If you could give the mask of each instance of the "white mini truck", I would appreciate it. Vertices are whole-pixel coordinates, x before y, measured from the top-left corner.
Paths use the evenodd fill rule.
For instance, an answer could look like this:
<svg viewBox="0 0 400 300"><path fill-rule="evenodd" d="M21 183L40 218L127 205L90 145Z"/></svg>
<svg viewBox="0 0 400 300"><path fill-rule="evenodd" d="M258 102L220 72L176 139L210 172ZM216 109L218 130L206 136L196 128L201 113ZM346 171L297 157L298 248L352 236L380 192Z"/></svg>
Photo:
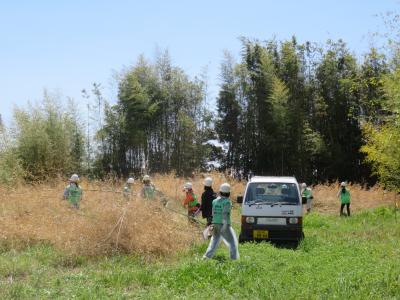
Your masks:
<svg viewBox="0 0 400 300"><path fill-rule="evenodd" d="M242 203L241 232L239 238L239 242L254 241L273 241L277 242L281 241L294 242L298 243L304 236L303 231L302 220L303 212L299 186L297 180L293 177L274 177L254 176L248 183L244 195L237 198L237 203Z"/></svg>

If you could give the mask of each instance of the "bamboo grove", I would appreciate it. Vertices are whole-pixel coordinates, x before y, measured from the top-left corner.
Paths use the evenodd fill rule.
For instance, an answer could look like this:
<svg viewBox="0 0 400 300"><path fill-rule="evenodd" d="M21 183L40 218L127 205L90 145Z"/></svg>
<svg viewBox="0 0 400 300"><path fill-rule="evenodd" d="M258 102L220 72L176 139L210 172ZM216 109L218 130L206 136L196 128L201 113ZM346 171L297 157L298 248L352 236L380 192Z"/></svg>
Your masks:
<svg viewBox="0 0 400 300"><path fill-rule="evenodd" d="M291 41L280 42L270 41L263 43L243 39L242 57L240 63L234 63L228 53L222 65L222 84L218 100L218 115L216 126L220 139L229 145L224 164L228 167L258 174L294 175L308 181L319 181L340 179L363 181L372 179L370 165L364 163L364 154L359 151L364 142L362 134L362 123L367 122L379 123L382 106L383 92L381 78L389 71L385 58L373 49L365 56L361 65L342 41L333 42L329 41L323 50L309 43L298 44L294 37Z"/></svg>
<svg viewBox="0 0 400 300"><path fill-rule="evenodd" d="M398 133L398 73L396 59L388 58L373 47L362 57L356 57L342 40L327 42L323 47L309 42L301 44L294 38L286 41L260 41L241 38L242 50L237 59L230 53L225 51L220 69L219 91L215 102L208 96L206 76L190 78L183 69L173 65L168 52L159 53L153 61L140 56L135 64L118 74L116 98L112 105L103 97L100 86L95 84L90 92L83 91L82 98L89 103L86 112L72 101L65 106L53 96L46 94L42 103L15 110L13 126L9 128L1 127L0 162L0 180L5 181L17 177L33 180L65 174L73 170L94 177L140 175L144 172L159 173L173 172L185 176L210 168L210 162L217 162L217 168L240 177L250 174L281 175L293 175L302 181L313 182L344 180L373 183L378 179L399 187L398 175L399 153L396 145Z"/></svg>

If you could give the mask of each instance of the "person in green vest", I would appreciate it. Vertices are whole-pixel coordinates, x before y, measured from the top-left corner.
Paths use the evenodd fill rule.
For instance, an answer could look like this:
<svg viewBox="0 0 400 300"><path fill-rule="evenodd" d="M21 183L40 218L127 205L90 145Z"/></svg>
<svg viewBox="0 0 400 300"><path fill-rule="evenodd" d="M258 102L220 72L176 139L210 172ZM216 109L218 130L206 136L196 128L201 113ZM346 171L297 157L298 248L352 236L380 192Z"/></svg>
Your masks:
<svg viewBox="0 0 400 300"><path fill-rule="evenodd" d="M233 261L239 259L238 244L237 238L235 233L231 225L231 214L232 204L229 198L230 194L231 187L228 183L224 183L220 186L219 193L220 191L220 196L212 202L212 212L213 216L212 223L213 228L210 243L202 259L208 259L212 258L214 254L222 239L229 245L230 253L230 257Z"/></svg>
<svg viewBox="0 0 400 300"><path fill-rule="evenodd" d="M123 194L123 195L126 200L130 200L130 199L132 195L133 189L134 179L133 177L129 177L124 187Z"/></svg>
<svg viewBox="0 0 400 300"><path fill-rule="evenodd" d="M343 213L343 209L346 205L347 212L347 216L350 216L350 198L351 200L350 192L346 187L346 182L342 182L340 185L340 189L338 192L337 197L340 198L341 204L340 212L340 216L345 216L345 214Z"/></svg>
<svg viewBox="0 0 400 300"><path fill-rule="evenodd" d="M311 211L313 197L311 188L308 187L306 183L302 183L301 186L302 190L301 195L302 193L302 197L307 199L306 205L307 213L310 213Z"/></svg>
<svg viewBox="0 0 400 300"><path fill-rule="evenodd" d="M145 199L154 199L156 190L155 186L152 183L149 175L145 175L143 178L143 186L141 192L141 197Z"/></svg>
<svg viewBox="0 0 400 300"><path fill-rule="evenodd" d="M77 174L73 174L69 180L69 185L65 188L63 196L63 199L68 201L74 208L79 209L80 203L83 193L81 188L79 185L79 177Z"/></svg>

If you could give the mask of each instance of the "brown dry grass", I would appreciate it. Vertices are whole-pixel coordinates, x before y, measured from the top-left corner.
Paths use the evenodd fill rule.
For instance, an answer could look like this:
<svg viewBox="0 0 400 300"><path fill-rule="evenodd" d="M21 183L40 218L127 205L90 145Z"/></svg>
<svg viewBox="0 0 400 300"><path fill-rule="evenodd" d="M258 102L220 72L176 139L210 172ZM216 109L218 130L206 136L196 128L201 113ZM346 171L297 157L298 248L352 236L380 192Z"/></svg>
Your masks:
<svg viewBox="0 0 400 300"><path fill-rule="evenodd" d="M199 241L201 228L189 225L180 202L183 197L182 186L187 180L170 175L153 177L153 181L158 189L170 199L168 207L181 213L177 214L162 207L158 201L147 202L135 196L129 201L124 200L121 193L108 192L112 190L120 192L122 188L122 183L98 182L83 182L84 196L80 210L73 209L61 198L65 183L42 184L33 186L22 186L12 189L0 186L0 242L14 248L19 246L40 242L50 243L57 248L70 254L93 255L110 255L116 252L136 253L147 256L166 256L187 249L190 245ZM366 190L356 184L349 187L352 195L352 210L356 211L360 209L393 204L394 193L385 193L378 187ZM314 210L323 213L337 213L339 208L339 200L335 197L338 189L337 185L320 185L314 187ZM221 183L228 181L232 186L232 199L243 192L246 184L227 179L222 174L214 173L214 188L218 187ZM204 175L199 175L192 179L195 193L199 195L202 193ZM134 192L140 191L140 184L135 183ZM235 221L239 221L239 209L234 214Z"/></svg>
<svg viewBox="0 0 400 300"><path fill-rule="evenodd" d="M85 190L80 210L76 210L70 207L66 201L62 201L61 197L64 185L60 183L54 186L44 185L19 187L15 190L0 189L1 196L0 205L0 239L14 247L23 244L29 244L41 241L51 243L57 248L71 254L92 255L108 255L118 251L154 256L164 256L185 249L196 240L197 236L188 227L187 221L184 217L172 213L162 208L158 201L150 202L134 197L129 201L124 200L121 193L90 191L99 187L95 185L81 184ZM108 190L109 186L104 185L99 188Z"/></svg>

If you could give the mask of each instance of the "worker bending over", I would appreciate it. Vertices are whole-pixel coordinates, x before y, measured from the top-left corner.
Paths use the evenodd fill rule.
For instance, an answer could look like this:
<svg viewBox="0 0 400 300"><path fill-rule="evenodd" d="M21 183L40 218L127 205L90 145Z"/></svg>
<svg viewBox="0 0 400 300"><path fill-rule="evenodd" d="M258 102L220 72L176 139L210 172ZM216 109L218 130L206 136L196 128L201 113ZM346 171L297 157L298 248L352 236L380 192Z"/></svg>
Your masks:
<svg viewBox="0 0 400 300"><path fill-rule="evenodd" d="M194 222L194 219L200 211L200 206L201 206L197 199L197 194L196 196L193 190L192 183L188 182L184 184L183 190L185 193L185 197L182 202L183 207L187 208L188 216L190 222Z"/></svg>

